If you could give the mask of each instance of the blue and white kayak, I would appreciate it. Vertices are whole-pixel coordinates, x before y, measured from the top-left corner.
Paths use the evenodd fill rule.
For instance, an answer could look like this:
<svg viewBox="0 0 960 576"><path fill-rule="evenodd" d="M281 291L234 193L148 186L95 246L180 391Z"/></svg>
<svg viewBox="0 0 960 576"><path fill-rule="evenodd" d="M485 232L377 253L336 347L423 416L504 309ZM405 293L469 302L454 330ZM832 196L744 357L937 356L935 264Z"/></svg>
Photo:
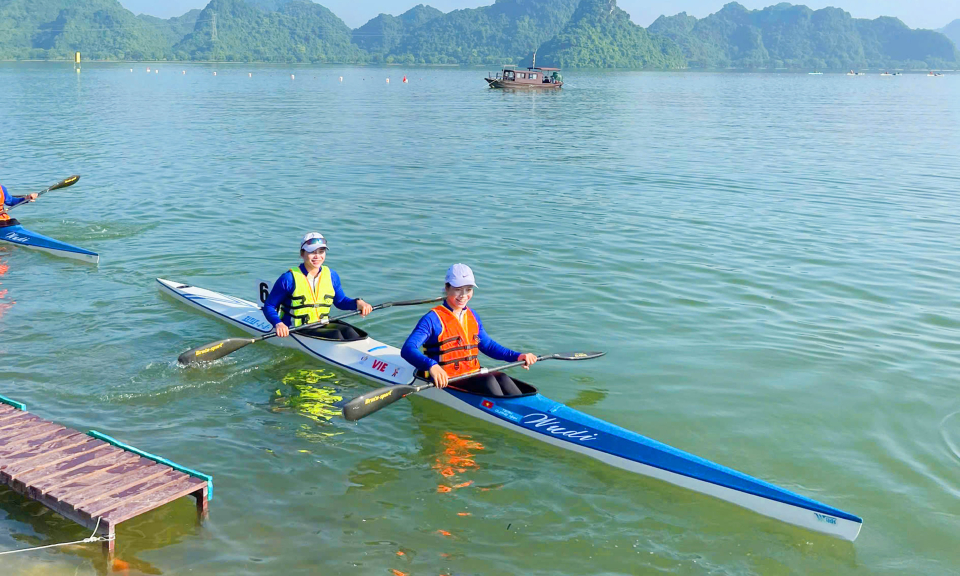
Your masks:
<svg viewBox="0 0 960 576"><path fill-rule="evenodd" d="M75 259L94 264L99 263L99 255L94 252L65 243L28 230L19 225L0 227L0 240L24 247L43 251L57 256Z"/></svg>
<svg viewBox="0 0 960 576"><path fill-rule="evenodd" d="M560 448L579 453L624 470L655 478L718 498L785 522L850 541L856 540L862 525L862 518L693 455L575 410L541 395L529 384L519 383L525 395L517 397L486 397L458 390L429 388L416 395L439 403L465 414ZM287 338L271 338L267 342L300 350L327 364L344 369L380 384L409 385L416 379L414 368L401 358L399 349L374 340L358 328L362 339L345 342L293 334ZM256 303L168 280L158 279L161 290L180 301L255 335L267 334L272 328ZM264 283L261 287L261 295L270 287Z"/></svg>

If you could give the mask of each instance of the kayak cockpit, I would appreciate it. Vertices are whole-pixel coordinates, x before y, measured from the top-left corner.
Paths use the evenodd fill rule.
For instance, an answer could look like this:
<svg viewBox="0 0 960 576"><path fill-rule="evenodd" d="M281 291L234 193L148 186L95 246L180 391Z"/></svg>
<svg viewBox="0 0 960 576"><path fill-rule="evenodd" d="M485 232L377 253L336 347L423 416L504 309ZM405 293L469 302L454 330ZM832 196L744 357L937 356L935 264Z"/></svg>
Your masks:
<svg viewBox="0 0 960 576"><path fill-rule="evenodd" d="M353 342L369 338L368 332L342 321L334 321L326 325L319 327L296 332L297 335L319 340L337 342Z"/></svg>
<svg viewBox="0 0 960 576"><path fill-rule="evenodd" d="M476 396L488 396L485 390L473 389L471 385L473 379L468 379L464 381L454 382L449 385L449 388L456 391ZM502 396L502 398L517 398L538 395L538 389L532 385L516 379L512 379L522 393L517 395Z"/></svg>

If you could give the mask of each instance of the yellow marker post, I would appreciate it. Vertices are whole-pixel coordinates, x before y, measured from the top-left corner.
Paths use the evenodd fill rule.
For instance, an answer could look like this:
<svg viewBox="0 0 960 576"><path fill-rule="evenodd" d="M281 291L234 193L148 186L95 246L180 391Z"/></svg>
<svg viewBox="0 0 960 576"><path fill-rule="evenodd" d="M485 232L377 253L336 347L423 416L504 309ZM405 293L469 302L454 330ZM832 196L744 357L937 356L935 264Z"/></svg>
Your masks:
<svg viewBox="0 0 960 576"><path fill-rule="evenodd" d="M76 53L75 51L75 69L77 73L80 73L81 56L81 52L77 51Z"/></svg>

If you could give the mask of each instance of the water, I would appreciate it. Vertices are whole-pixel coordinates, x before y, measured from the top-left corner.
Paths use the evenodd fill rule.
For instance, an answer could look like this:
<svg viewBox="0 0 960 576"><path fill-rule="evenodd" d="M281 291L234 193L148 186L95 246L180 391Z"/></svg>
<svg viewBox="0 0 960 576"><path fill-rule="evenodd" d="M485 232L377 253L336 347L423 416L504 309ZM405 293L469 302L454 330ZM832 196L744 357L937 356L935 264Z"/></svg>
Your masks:
<svg viewBox="0 0 960 576"><path fill-rule="evenodd" d="M511 94L485 89L482 70L248 66L174 66L86 65L79 76L66 64L0 64L0 181L21 194L79 172L81 183L15 211L30 229L101 252L99 268L8 246L0 247L0 393L25 402L38 415L84 430L94 428L215 476L216 494L210 518L199 527L187 499L120 526L118 551L132 574L810 574L945 574L960 564L956 546L960 415L956 378L960 364L960 239L955 192L960 181L960 78L766 74L571 73L561 94ZM324 232L347 292L373 302L437 294L447 265L464 260L479 274L475 307L496 339L531 352L604 348L607 358L582 364L544 363L525 376L548 396L602 418L857 514L866 522L854 545L804 531L703 496L547 447L414 398L353 425L337 417L333 402L371 389L356 378L271 346L254 345L205 370L179 370L174 361L182 350L237 333L158 294L153 278L166 277L253 299L258 278L272 279L297 261L297 239L312 228ZM86 531L9 491L0 491L0 550L79 539ZM5 574L92 574L101 568L95 546L2 557ZM400 344L423 310L397 309L357 322L382 341Z"/></svg>

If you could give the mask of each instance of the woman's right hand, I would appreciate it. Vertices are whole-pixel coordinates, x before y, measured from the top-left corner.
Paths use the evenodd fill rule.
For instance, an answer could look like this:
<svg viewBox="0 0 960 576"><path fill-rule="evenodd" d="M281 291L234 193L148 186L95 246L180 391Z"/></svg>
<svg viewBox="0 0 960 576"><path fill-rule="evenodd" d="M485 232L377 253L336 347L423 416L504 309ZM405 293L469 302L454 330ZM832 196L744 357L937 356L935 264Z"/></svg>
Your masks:
<svg viewBox="0 0 960 576"><path fill-rule="evenodd" d="M280 323L276 324L274 328L278 337L282 337L281 338L289 336L289 328L284 323L280 322Z"/></svg>
<svg viewBox="0 0 960 576"><path fill-rule="evenodd" d="M438 365L435 365L430 368L429 372L433 381L438 388L445 388L448 384L449 377L444 369Z"/></svg>

